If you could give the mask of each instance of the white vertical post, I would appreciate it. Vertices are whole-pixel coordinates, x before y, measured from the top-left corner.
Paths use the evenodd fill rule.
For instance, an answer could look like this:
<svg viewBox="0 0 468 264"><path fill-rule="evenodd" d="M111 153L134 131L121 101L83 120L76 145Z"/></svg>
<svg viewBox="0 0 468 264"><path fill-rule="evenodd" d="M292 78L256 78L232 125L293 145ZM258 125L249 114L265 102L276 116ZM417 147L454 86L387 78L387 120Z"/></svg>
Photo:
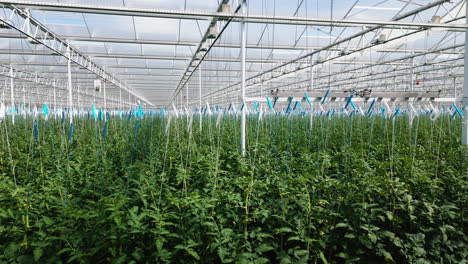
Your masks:
<svg viewBox="0 0 468 264"><path fill-rule="evenodd" d="M56 94L56 83L54 79L53 84L53 89L54 105L54 111L56 114L57 109L57 105Z"/></svg>
<svg viewBox="0 0 468 264"><path fill-rule="evenodd" d="M68 71L68 103L70 119L70 123L73 123L73 114L72 103L73 105L72 96L72 87L71 68L71 54L70 47L68 44L67 48L68 64L67 63Z"/></svg>
<svg viewBox="0 0 468 264"><path fill-rule="evenodd" d="M77 107L77 114L79 117L80 113L80 106L81 108L80 99L80 89L78 85L77 87L76 100L75 107Z"/></svg>
<svg viewBox="0 0 468 264"><path fill-rule="evenodd" d="M246 24L244 18L241 23L241 99L243 104L241 120L241 153L243 157L245 157L246 151L246 108L247 108L245 100L246 78ZM247 2L243 1L242 6L242 14L246 14L246 3Z"/></svg>
<svg viewBox="0 0 468 264"><path fill-rule="evenodd" d="M456 81L456 77L454 77L453 80L454 96L455 99L457 96L457 92Z"/></svg>
<svg viewBox="0 0 468 264"><path fill-rule="evenodd" d="M26 115L26 90L24 86L23 85L23 90L22 88L23 94L23 106L21 107L24 107L24 110L22 109L23 116L25 117Z"/></svg>
<svg viewBox="0 0 468 264"><path fill-rule="evenodd" d="M202 105L202 71L201 73L202 69L200 64L198 68L199 72L199 119L200 133L202 130L202 111L201 113Z"/></svg>
<svg viewBox="0 0 468 264"><path fill-rule="evenodd" d="M12 112L12 121L13 125L15 121L15 110L14 93L14 85L13 72L13 68L11 64L10 66L10 94L11 106L13 111Z"/></svg>
<svg viewBox="0 0 468 264"><path fill-rule="evenodd" d="M122 110L122 89L119 89L119 109Z"/></svg>
<svg viewBox="0 0 468 264"><path fill-rule="evenodd" d="M106 114L107 104L106 89L106 83L107 82L103 81L103 95L104 103L103 108L104 120L106 121L107 119Z"/></svg>
<svg viewBox="0 0 468 264"><path fill-rule="evenodd" d="M462 101L465 108L463 115L462 132L462 144L468 146L468 66L467 68L468 60L468 56L464 56L464 78L463 97ZM468 29L466 30L465 31L465 54L468 54ZM468 14L468 1L465 5L466 10L466 14ZM468 16L466 16L466 23L468 23Z"/></svg>
<svg viewBox="0 0 468 264"><path fill-rule="evenodd" d="M313 56L311 56L310 59L310 65L311 63L310 72L310 88L307 90L313 90L314 86L314 73L313 60Z"/></svg>
<svg viewBox="0 0 468 264"><path fill-rule="evenodd" d="M187 83L186 90L186 102L187 112L189 108L188 95L189 86Z"/></svg>
<svg viewBox="0 0 468 264"><path fill-rule="evenodd" d="M414 59L412 56L411 61L411 67L410 71L411 69L410 84L410 91L414 91ZM413 53L412 54L413 56Z"/></svg>

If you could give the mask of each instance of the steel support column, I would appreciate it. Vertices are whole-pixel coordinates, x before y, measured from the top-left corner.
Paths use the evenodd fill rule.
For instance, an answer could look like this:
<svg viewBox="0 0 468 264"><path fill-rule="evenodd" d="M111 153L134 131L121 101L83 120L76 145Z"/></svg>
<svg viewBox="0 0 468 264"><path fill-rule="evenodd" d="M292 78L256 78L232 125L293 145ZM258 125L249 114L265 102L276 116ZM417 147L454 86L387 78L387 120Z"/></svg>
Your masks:
<svg viewBox="0 0 468 264"><path fill-rule="evenodd" d="M72 94L72 86L71 69L71 65L70 50L69 45L67 49L69 53L68 56L67 68L68 70L68 103L70 119L70 124L73 123L73 110L72 105L73 107Z"/></svg>
<svg viewBox="0 0 468 264"><path fill-rule="evenodd" d="M200 134L202 130L202 111L201 113L202 105L202 74L201 70L202 71L201 65L200 64L198 68L199 74L199 114L200 130Z"/></svg>
<svg viewBox="0 0 468 264"><path fill-rule="evenodd" d="M12 114L12 122L14 125L15 119L15 111L16 113L14 98L14 83L13 72L13 68L10 64L10 95Z"/></svg>
<svg viewBox="0 0 468 264"><path fill-rule="evenodd" d="M464 113L463 117L462 132L462 144L468 146L468 65L467 67L468 61L468 30L466 30L465 33L465 47L464 68L464 78L463 97ZM467 15L468 13L468 0L465 4L466 12ZM466 22L468 25L468 16L466 16Z"/></svg>
<svg viewBox="0 0 468 264"><path fill-rule="evenodd" d="M246 81L246 25L245 20L242 20L241 25L241 96L243 107L242 106L241 127L241 152L243 157L245 157L246 151L246 111L247 107L245 99ZM245 0L242 4L242 14L244 15L246 12L246 4Z"/></svg>

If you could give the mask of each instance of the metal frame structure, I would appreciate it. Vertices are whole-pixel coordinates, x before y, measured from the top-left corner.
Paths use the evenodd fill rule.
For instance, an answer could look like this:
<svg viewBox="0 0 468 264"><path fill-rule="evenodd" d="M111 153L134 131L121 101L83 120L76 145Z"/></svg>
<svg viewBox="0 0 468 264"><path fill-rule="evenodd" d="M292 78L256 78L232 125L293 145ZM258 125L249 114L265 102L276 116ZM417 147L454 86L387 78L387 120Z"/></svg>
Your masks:
<svg viewBox="0 0 468 264"><path fill-rule="evenodd" d="M463 142L468 145L468 106L468 85L463 80L467 70L461 70L468 61L465 57L468 26L466 15L468 7L465 0L406 1L389 0L374 4L374 8L386 2L397 2L402 9L393 13L389 19L354 19L354 15L361 14L354 9L361 0L355 0L347 5L348 9L342 17L311 15L311 4L320 2L316 0L297 1L293 14L276 13L276 7L271 5L263 10L253 8L256 0L221 0L212 10L168 9L125 5L133 0L123 0L123 6L101 4L91 5L47 1L39 2L24 0L0 0L3 11L0 16L0 39L25 43L27 48L11 45L0 49L0 64L11 67L27 76L27 80L13 78L3 70L0 83L15 82L11 87L36 83L51 88L68 89L69 95L60 93L60 97L67 97L69 106L74 95L80 94L82 101L97 97L92 91L94 79L101 79L107 85L102 103L110 102L133 107L140 102L152 107L201 108L207 101L212 105L245 104L254 98L265 98L272 89L288 93L316 92L330 89L336 91L355 89L372 89L377 92L432 92L441 90L440 98L452 98L454 102L461 102L465 107ZM89 15L95 16L131 19L134 37L92 34ZM136 18L151 21L178 21L177 39L163 36L140 37ZM68 14L78 14L89 34L76 34L63 30L55 33L53 24L37 17L39 13L46 16ZM200 36L193 39L184 38L182 32L187 23L195 24ZM278 28L296 31L291 45L277 40L282 33ZM138 52L120 51L114 47L137 47ZM252 29L257 29L258 35L249 34ZM90 49L96 42L101 49ZM34 76L41 76L38 81L31 82ZM146 52L147 48L156 52Z"/></svg>

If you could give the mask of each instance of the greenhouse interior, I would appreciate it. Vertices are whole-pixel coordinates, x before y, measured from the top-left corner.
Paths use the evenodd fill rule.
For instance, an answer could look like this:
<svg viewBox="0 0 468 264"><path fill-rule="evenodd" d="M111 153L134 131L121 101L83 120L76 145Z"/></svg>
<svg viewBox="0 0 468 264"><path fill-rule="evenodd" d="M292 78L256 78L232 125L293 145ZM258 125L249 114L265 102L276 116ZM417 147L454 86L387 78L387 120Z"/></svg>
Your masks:
<svg viewBox="0 0 468 264"><path fill-rule="evenodd" d="M461 0L73 0L0 0L0 263L324 263L407 263L426 264L468 263L468 82L464 82L468 33L467 1Z"/></svg>

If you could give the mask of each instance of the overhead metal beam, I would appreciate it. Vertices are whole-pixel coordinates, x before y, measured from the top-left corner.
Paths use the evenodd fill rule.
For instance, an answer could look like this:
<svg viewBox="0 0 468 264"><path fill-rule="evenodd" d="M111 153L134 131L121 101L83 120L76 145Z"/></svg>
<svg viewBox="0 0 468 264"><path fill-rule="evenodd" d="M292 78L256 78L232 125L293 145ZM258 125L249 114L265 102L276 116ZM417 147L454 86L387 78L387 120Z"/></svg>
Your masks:
<svg viewBox="0 0 468 264"><path fill-rule="evenodd" d="M87 57L88 56L92 58L108 58L131 59L140 59L163 60L188 61L192 58L191 57L183 56L176 56L148 55L133 54L103 53L87 53ZM58 56L58 54L55 54L43 52L28 50L21 50L11 49L9 50L0 50L0 54L14 54L34 56ZM287 59L269 59L267 60L259 58L250 58L246 60L249 63L272 63L270 64L279 63L283 63L289 60ZM210 57L205 59L205 61L218 62L224 62L237 63L239 62L237 58L215 57Z"/></svg>
<svg viewBox="0 0 468 264"><path fill-rule="evenodd" d="M63 38L70 41L88 42L117 43L131 44L162 45L177 46L198 47L199 42L182 41L160 40L138 39L115 38L95 37L76 36L62 35ZM322 46L296 46L276 44L264 44L260 45L246 43L246 49L265 49L284 50L307 51L319 49ZM416 53L425 52L425 49L409 48L394 49L389 48L385 48L377 51L377 52L382 53L392 52L397 53L410 53L412 52ZM239 48L239 43L225 43L217 42L212 46L219 48ZM0 38L15 38L24 39L24 37L18 34L4 33L0 33ZM328 50L335 51L342 51L342 48L333 47ZM348 47L348 51L353 51L359 48L356 47ZM451 52L443 52L440 54L455 54ZM37 36L38 38L42 38L41 36Z"/></svg>
<svg viewBox="0 0 468 264"><path fill-rule="evenodd" d="M463 98L464 114L462 126L462 144L466 146L468 146L468 65L468 28L465 33L465 47L464 68L464 77L463 94ZM465 9L467 17L466 20L467 25L468 23L468 1L466 2L465 3ZM468 157L468 151L466 151L464 156Z"/></svg>
<svg viewBox="0 0 468 264"><path fill-rule="evenodd" d="M359 20L318 18L293 16L278 16L247 14L240 14L216 12L191 11L187 10L172 10L139 8L133 8L120 6L87 5L79 4L48 2L37 2L14 0L0 0L0 3L8 5L15 5L19 7L40 10L44 10L66 12L87 13L132 16L153 17L172 18L181 19L185 18L190 19L209 19L214 18L222 20L227 20L232 19L239 22L243 20L248 23L282 24L301 25L332 26L349 26L362 27L363 25L374 26L378 26L386 28L399 28L406 27L415 29L424 28L438 28L467 29L468 25L464 24L447 24L421 23L394 21L381 21ZM445 0L441 2L447 2L450 0Z"/></svg>

